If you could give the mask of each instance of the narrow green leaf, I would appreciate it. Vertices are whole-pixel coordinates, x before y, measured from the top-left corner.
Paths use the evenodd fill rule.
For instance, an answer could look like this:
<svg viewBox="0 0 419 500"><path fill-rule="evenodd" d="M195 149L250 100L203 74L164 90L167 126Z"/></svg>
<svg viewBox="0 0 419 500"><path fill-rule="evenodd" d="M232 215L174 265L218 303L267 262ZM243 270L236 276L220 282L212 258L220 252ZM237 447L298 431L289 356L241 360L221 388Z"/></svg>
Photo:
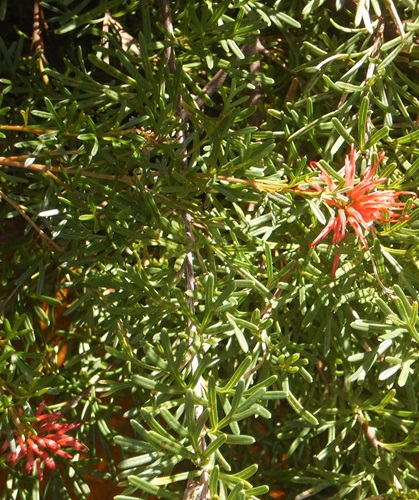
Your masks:
<svg viewBox="0 0 419 500"><path fill-rule="evenodd" d="M391 403L396 395L396 389L391 389L384 397L380 402L374 409L376 409L378 411L382 411L387 405Z"/></svg>
<svg viewBox="0 0 419 500"><path fill-rule="evenodd" d="M409 320L408 324L414 327L416 324L418 320L418 303L417 301L413 301L411 305L411 308Z"/></svg>
<svg viewBox="0 0 419 500"><path fill-rule="evenodd" d="M199 470L191 470L191 471L174 474L168 476L164 476L153 479L153 483L158 486L171 484L173 483L187 481L187 480L199 477L203 473Z"/></svg>
<svg viewBox="0 0 419 500"><path fill-rule="evenodd" d="M60 130L64 130L65 129L65 125L63 121L56 111L56 107L53 104L48 97L44 97L44 100L49 112L52 116L52 118L57 126Z"/></svg>
<svg viewBox="0 0 419 500"><path fill-rule="evenodd" d="M210 413L211 427L216 428L218 421L218 408L217 403L216 384L215 379L211 374L208 380L208 400Z"/></svg>
<svg viewBox="0 0 419 500"><path fill-rule="evenodd" d="M373 132L370 138L365 145L366 150L371 148L374 146L383 139L388 137L389 133L389 127L385 126Z"/></svg>
<svg viewBox="0 0 419 500"><path fill-rule="evenodd" d="M193 434L189 436L197 443L199 438L203 435L204 431L203 430L206 425L208 420L210 416L210 411L207 407L204 410L197 420L194 429Z"/></svg>
<svg viewBox="0 0 419 500"><path fill-rule="evenodd" d="M342 81L336 81L336 86L342 91L347 93L358 92L364 91L365 89L364 85L355 85L348 82Z"/></svg>
<svg viewBox="0 0 419 500"><path fill-rule="evenodd" d="M406 384L410 374L412 370L411 365L413 363L413 359L408 361L402 364L402 367L401 372L398 379L398 385L403 388Z"/></svg>
<svg viewBox="0 0 419 500"><path fill-rule="evenodd" d="M376 70L379 73L383 71L388 65L392 63L392 62L403 49L405 45L401 42L395 49L383 59L377 67Z"/></svg>
<svg viewBox="0 0 419 500"><path fill-rule="evenodd" d="M327 222L325 217L323 213L320 209L318 205L319 201L308 198L306 201L310 206L312 212L320 223L324 225Z"/></svg>
<svg viewBox="0 0 419 500"><path fill-rule="evenodd" d="M247 397L251 395L255 392L259 390L261 388L265 388L269 387L275 383L277 381L278 377L277 375L271 375L257 384L254 385L248 388L244 393L245 397ZM265 399L265 397L262 398Z"/></svg>
<svg viewBox="0 0 419 500"><path fill-rule="evenodd" d="M212 273L208 273L206 277L205 284L205 299L206 309L208 308L212 309L213 307L214 302L215 282L214 276Z"/></svg>
<svg viewBox="0 0 419 500"><path fill-rule="evenodd" d="M239 406L244 392L245 386L245 382L242 378L241 381L240 379L235 387L235 388L231 404L231 406L229 414L234 414L236 410Z"/></svg>
<svg viewBox="0 0 419 500"><path fill-rule="evenodd" d="M173 493L153 484L148 480L135 476L131 475L126 478L130 484L135 486L143 491L161 498L173 499Z"/></svg>
<svg viewBox="0 0 419 500"><path fill-rule="evenodd" d="M246 496L248 499L250 495L252 497L259 498L264 497L268 492L269 494L269 486L265 485L261 485L256 487L247 489L246 492Z"/></svg>
<svg viewBox="0 0 419 500"><path fill-rule="evenodd" d="M238 271L242 276L251 280L254 286L258 291L264 298L271 298L272 294L269 289L268 289L253 275L246 269L244 268L239 268Z"/></svg>
<svg viewBox="0 0 419 500"><path fill-rule="evenodd" d="M204 372L206 371L213 361L213 357L208 353L204 355L204 356L199 362L197 370L196 370L191 378L189 386L193 390Z"/></svg>
<svg viewBox="0 0 419 500"><path fill-rule="evenodd" d="M388 330L391 329L391 325L383 323L379 323L371 321L361 320L356 320L351 323L351 327L357 330L364 331L368 332L373 331L383 332Z"/></svg>
<svg viewBox="0 0 419 500"><path fill-rule="evenodd" d="M218 493L218 483L220 470L218 465L215 465L211 471L210 473L209 482L210 496L211 498L215 498Z"/></svg>
<svg viewBox="0 0 419 500"><path fill-rule="evenodd" d="M88 57L89 61L101 70L113 77L126 83L132 85L136 88L136 81L131 77L127 75L123 72L108 64L94 54L89 54ZM114 100L120 100L120 98L115 92L117 99Z"/></svg>
<svg viewBox="0 0 419 500"><path fill-rule="evenodd" d="M259 402L263 400L264 394L266 393L266 389L267 388L263 387L254 392L253 394L248 397L245 401L241 403L237 409L237 413L239 413L243 412L249 408L254 404Z"/></svg>
<svg viewBox="0 0 419 500"><path fill-rule="evenodd" d="M242 378L244 374L248 371L252 363L252 356L246 356L243 360L230 379L225 385L218 388L218 391L222 393L226 393L233 389Z"/></svg>
<svg viewBox="0 0 419 500"><path fill-rule="evenodd" d="M402 366L398 364L399 365L394 365L389 368L385 370L380 373L378 379L382 381L386 380L391 377L400 370Z"/></svg>
<svg viewBox="0 0 419 500"><path fill-rule="evenodd" d="M229 434L225 436L227 437L226 442L227 444L238 445L251 445L255 442L255 438L253 436L243 435L233 435Z"/></svg>
<svg viewBox="0 0 419 500"><path fill-rule="evenodd" d="M226 442L227 438L227 437L224 433L216 438L208 445L204 451L201 456L201 462L203 463L213 454Z"/></svg>
<svg viewBox="0 0 419 500"><path fill-rule="evenodd" d="M134 497L125 495L116 495L114 498L114 500L138 500L138 497Z"/></svg>
<svg viewBox="0 0 419 500"><path fill-rule="evenodd" d="M62 304L62 302L58 299L54 297L46 296L48 295L44 295L40 294L42 295L38 295L35 297L38 301L47 303L48 304L55 307L60 307Z"/></svg>
<svg viewBox="0 0 419 500"><path fill-rule="evenodd" d="M179 372L179 364L182 360L180 358L178 364L175 363L172 350L172 345L168 334L166 330L162 329L160 336L160 340L165 354L165 359L169 367L171 374L176 380L180 386L185 386L186 389L184 380L180 377Z"/></svg>
<svg viewBox="0 0 419 500"><path fill-rule="evenodd" d="M248 353L249 349L246 339L242 331L238 326L233 315L232 315L228 312L226 312L227 319L231 326L232 326L238 342L243 352Z"/></svg>
<svg viewBox="0 0 419 500"><path fill-rule="evenodd" d="M225 471L229 472L231 471L231 467L227 460L224 458L219 449L217 449L215 453L216 457L216 459L219 463L219 464ZM220 478L222 475L222 473L220 473Z"/></svg>
<svg viewBox="0 0 419 500"><path fill-rule="evenodd" d="M287 24L293 28L297 29L301 28L301 23L296 20L290 16L278 10L272 15L271 13L270 18L281 28L283 28L282 22L286 23Z"/></svg>
<svg viewBox="0 0 419 500"><path fill-rule="evenodd" d="M403 321L408 323L411 315L411 306L408 299L399 285L396 284L392 287L397 297L395 300L396 305Z"/></svg>
<svg viewBox="0 0 419 500"><path fill-rule="evenodd" d="M401 137L396 140L397 144L411 144L418 140L419 138L419 129L412 132L405 134Z"/></svg>
<svg viewBox="0 0 419 500"><path fill-rule="evenodd" d="M268 419L272 418L271 413L265 408L258 404L254 404L249 408L243 411L237 412L231 417L233 424L254 415L258 415L263 418ZM229 424L231 428L231 424L229 423Z"/></svg>
<svg viewBox="0 0 419 500"><path fill-rule="evenodd" d="M351 128L346 129L342 123L338 118L333 117L331 120L333 125L339 134L350 144L352 144L356 142L354 138L350 133Z"/></svg>
<svg viewBox="0 0 419 500"><path fill-rule="evenodd" d="M167 453L175 455L179 455L187 459L194 461L196 458L195 454L190 451L173 439L169 439L165 436L163 436L158 433L154 431L146 431L145 437L150 444L155 445L158 449L162 450Z"/></svg>
<svg viewBox="0 0 419 500"><path fill-rule="evenodd" d="M192 436L196 436L195 429L195 408L196 410L194 399L194 394L191 389L187 389L186 393L185 404L185 411L186 425L189 432ZM192 444L193 444L195 452L199 453L198 439L194 439Z"/></svg>
<svg viewBox="0 0 419 500"><path fill-rule="evenodd" d="M127 469L131 469L153 462L161 456L161 454L156 452L152 452L145 455L141 455L134 457L129 458L122 461L118 464L118 468L123 469L121 470Z"/></svg>
<svg viewBox="0 0 419 500"><path fill-rule="evenodd" d="M358 122L358 140L361 151L364 151L365 145L365 141L367 130L367 123L369 108L369 98L366 94L362 99L359 111Z"/></svg>
<svg viewBox="0 0 419 500"><path fill-rule="evenodd" d="M264 395L263 399L268 400L275 400L286 399L287 393L286 391L267 391Z"/></svg>
<svg viewBox="0 0 419 500"><path fill-rule="evenodd" d="M382 311L386 316L389 316L394 314L393 310L389 307L387 303L382 300L381 298L377 298L375 302L376 304Z"/></svg>
<svg viewBox="0 0 419 500"><path fill-rule="evenodd" d="M137 385L146 389L169 394L184 394L184 389L166 385L158 382L149 378L144 377L136 374L132 375L132 381Z"/></svg>
<svg viewBox="0 0 419 500"><path fill-rule="evenodd" d="M142 417L147 423L149 427L159 434L164 438L171 440L172 436L154 419L150 412L148 408L146 409L141 408L140 411Z"/></svg>
<svg viewBox="0 0 419 500"><path fill-rule="evenodd" d="M147 443L136 439L118 435L113 438L114 442L121 446L123 449L131 451L138 454L148 452L148 454L153 452L153 448Z"/></svg>
<svg viewBox="0 0 419 500"><path fill-rule="evenodd" d="M231 492L229 496L228 495L227 500L243 500L246 498L244 489L244 485L242 482L238 482L234 487Z"/></svg>
<svg viewBox="0 0 419 500"><path fill-rule="evenodd" d="M311 424L316 426L320 424L319 423L316 417L303 407L300 402L296 399L294 395L290 392L287 396L287 401L297 414L301 415L305 420Z"/></svg>
<svg viewBox="0 0 419 500"><path fill-rule="evenodd" d="M138 40L140 48L140 52L142 65L145 73L146 81L150 84L154 82L154 73L151 66L149 58L146 40L144 34L140 32L138 35Z"/></svg>
<svg viewBox="0 0 419 500"><path fill-rule="evenodd" d="M51 322L49 317L42 307L41 307L38 305L34 305L33 308L35 312L39 318L45 325L49 326Z"/></svg>

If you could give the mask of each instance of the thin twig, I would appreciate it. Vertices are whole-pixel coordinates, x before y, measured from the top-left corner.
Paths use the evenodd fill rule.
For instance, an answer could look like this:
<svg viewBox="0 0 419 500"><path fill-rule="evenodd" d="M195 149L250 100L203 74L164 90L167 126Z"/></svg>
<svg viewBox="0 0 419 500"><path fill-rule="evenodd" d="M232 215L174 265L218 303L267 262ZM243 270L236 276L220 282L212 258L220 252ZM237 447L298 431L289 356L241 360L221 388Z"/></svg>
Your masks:
<svg viewBox="0 0 419 500"><path fill-rule="evenodd" d="M63 168L67 174L73 175L77 174L82 176L124 183L128 185L133 185L136 179L132 176L120 176L109 174L102 174L85 170L80 171L76 169L33 163L26 166L23 161L31 156L27 155L20 156L0 157L0 165L19 168L34 171L52 176L52 173L62 173ZM263 179L243 179L227 176L217 175L214 180L226 182L230 184L238 184L251 187L259 191L272 193L283 192L290 192L298 196L316 197L318 193L306 192L279 182ZM194 177L209 179L213 178L212 174L198 173L194 173L190 179L192 182ZM162 173L153 171L150 175L154 177L159 177ZM83 153L78 152L67 151L66 154L72 154ZM56 154L62 154L60 151Z"/></svg>
<svg viewBox="0 0 419 500"><path fill-rule="evenodd" d="M37 54L37 64L39 69L42 74L42 78L45 85L49 85L49 78L44 72L47 62L46 58L43 51L44 50L43 35L44 30L47 26L44 19L43 12L40 5L39 0L34 0L33 13L33 25L32 42L34 49Z"/></svg>
<svg viewBox="0 0 419 500"><path fill-rule="evenodd" d="M20 161L13 159L19 157L0 157L0 165L2 165L30 170L45 174L50 176L57 180L53 173L62 173L62 169L59 167L33 163L27 166L26 166ZM130 176L117 176L109 174L101 174L84 170L80 173L77 169L71 169L65 169L66 174L78 174L87 177L112 181L117 182L121 182L130 185L134 184L134 178ZM23 160L26 157L22 157Z"/></svg>
<svg viewBox="0 0 419 500"><path fill-rule="evenodd" d="M203 93L210 97L215 94L218 89L224 82L227 76L227 72L224 70L219 70L214 76L202 89ZM180 120L185 121L190 115L189 111L184 107L182 108L180 115ZM204 100L199 96L195 98L195 103L198 108L201 108L204 104Z"/></svg>
<svg viewBox="0 0 419 500"><path fill-rule="evenodd" d="M254 373L261 368L261 367L265 362L269 353L268 344L265 339L268 339L267 329L263 329L260 336L261 337L262 355L261 359L258 364L254 367L249 369L243 376L244 380L248 378ZM273 310L277 307L278 301L283 291L281 288L277 288L272 298L261 315L261 322L263 323L267 321L270 317ZM288 273L284 278L283 282L286 283L289 277Z"/></svg>
<svg viewBox="0 0 419 500"><path fill-rule="evenodd" d="M6 307L6 306L8 303L14 296L18 291L21 286L21 284L19 284L13 289L5 299L1 301L0 312L0 314L4 314Z"/></svg>
<svg viewBox="0 0 419 500"><path fill-rule="evenodd" d="M121 45L122 49L127 52L130 51L137 56L140 57L141 53L139 47L138 42L135 38L125 31L124 27L111 15L109 11L106 11L103 21L102 30L105 33L109 33L111 25L117 31L120 37ZM102 39L101 45L105 48L109 48L109 37L105 35ZM109 64L109 55L105 53L98 51L98 57L103 53L103 61Z"/></svg>
<svg viewBox="0 0 419 500"><path fill-rule="evenodd" d="M173 44L173 37L174 33L169 0L160 0L162 16L163 20L163 25L166 31L165 38L167 45L165 51L165 55L169 73L173 73L176 71L175 58L175 54Z"/></svg>
<svg viewBox="0 0 419 500"><path fill-rule="evenodd" d="M0 190L0 197L4 199L8 203L32 226L42 239L46 241L57 250L63 251L63 248L50 239L44 232L44 231L37 226L25 212L22 207L18 204L12 199Z"/></svg>
<svg viewBox="0 0 419 500"><path fill-rule="evenodd" d="M365 80L366 84L374 75L376 64L374 60L378 55L383 41L383 37L385 25L383 17L380 17L378 25L373 39L373 43L372 50L370 54L371 61L368 66L367 73Z"/></svg>
<svg viewBox="0 0 419 500"><path fill-rule="evenodd" d="M367 83L373 78L377 64L374 61L378 55L383 41L384 29L385 27L384 18L380 17L378 25L376 32L374 36L372 49L370 57L371 61L368 66L366 75L365 80L365 86L367 89L366 95L368 96L370 93L370 88ZM370 138L371 131L372 125L371 117L368 115L366 122L365 139L366 144ZM370 104L370 109L372 106L372 101Z"/></svg>
<svg viewBox="0 0 419 500"><path fill-rule="evenodd" d="M249 124L256 126L260 126L263 120L261 110L263 102L263 98L262 87L261 83L257 81L252 82L254 89L250 93L250 97L249 106L256 106L256 110L254 114L249 118ZM246 46L244 51L245 55L254 56L260 54L264 48L260 41L258 35L255 39L254 44ZM261 63L260 59L257 59L250 64L250 74L256 76L261 73Z"/></svg>
<svg viewBox="0 0 419 500"><path fill-rule="evenodd" d="M377 449L381 443L377 440L376 434L376 430L375 428L368 425L361 411L359 411L356 416L357 421L360 425L366 437L370 443L373 448Z"/></svg>
<svg viewBox="0 0 419 500"><path fill-rule="evenodd" d="M46 129L23 125L0 125L0 131L13 131L33 134L38 135L51 134L55 133L67 137L78 138L81 132L74 133L67 131L63 131L55 129ZM137 128L132 128L121 130L108 130L102 133L97 131L95 133L97 137L109 137L116 136L118 137L133 133L145 138L149 142L158 146L159 143L153 131L144 129L143 127Z"/></svg>
<svg viewBox="0 0 419 500"><path fill-rule="evenodd" d="M304 80L287 67L284 63L278 60L261 42L259 37L257 37L254 45L243 45L241 48L246 55L253 55L260 54L272 60L274 64L295 77L291 86L294 93L296 88L300 84L304 83ZM214 76L202 89L202 93L203 93L210 97L216 93L216 92L224 82L228 75L227 71L220 69ZM250 99L250 105L259 105L262 97L261 86L259 82L253 82L256 88L252 93ZM260 73L261 61L256 61L250 64L250 73L256 75ZM184 106L179 117L183 120L186 120L190 115L189 111ZM200 108L204 105L204 101L201 97L197 96L194 100L197 107ZM169 21L166 29L173 29ZM256 114L256 121L260 121Z"/></svg>
<svg viewBox="0 0 419 500"><path fill-rule="evenodd" d="M173 45L173 25L171 13L170 4L168 0L161 0L161 9L164 27L166 31L165 39L167 43L165 54L168 71L171 74L175 73L176 69L175 51ZM209 499L209 476L207 468L203 467L199 481L189 480L185 489L183 498L186 499L204 500ZM192 317L195 312L194 298L195 292L195 277L193 265L194 259L193 251L189 250L186 254L183 268L186 282L187 302ZM193 232L192 217L190 213L183 209L182 214L186 235L190 242L193 249L195 246L195 240ZM179 125L185 120L185 109L182 103L182 98L180 94L176 105ZM197 333L196 326L192 319L188 319L189 340L189 344L192 345L195 339ZM204 391L204 381L201 376L197 381L194 392L197 398L202 398ZM182 152L181 165L181 171L188 171L188 155L185 147ZM180 145L185 145L185 133L181 125L176 134L176 138ZM191 369L192 373L196 373L199 365L199 357L197 352L191 360ZM203 405L197 405L195 412L195 417L197 421L204 411ZM199 446L202 453L206 448L206 441L204 436L199 437Z"/></svg>

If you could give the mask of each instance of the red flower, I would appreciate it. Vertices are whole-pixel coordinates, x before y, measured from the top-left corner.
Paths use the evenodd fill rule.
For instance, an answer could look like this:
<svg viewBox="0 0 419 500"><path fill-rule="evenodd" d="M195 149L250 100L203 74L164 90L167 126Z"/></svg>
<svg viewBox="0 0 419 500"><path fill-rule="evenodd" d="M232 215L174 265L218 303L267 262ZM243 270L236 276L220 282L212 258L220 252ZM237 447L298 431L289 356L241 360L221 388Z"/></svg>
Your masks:
<svg viewBox="0 0 419 500"><path fill-rule="evenodd" d="M55 457L61 457L67 459L74 458L68 452L63 450L63 447L70 448L77 451L87 451L87 447L76 438L68 435L67 433L81 424L75 423L70 424L59 422L61 418L61 412L49 413L43 413L46 403L42 401L35 415L36 421L29 424L23 423L16 414L13 409L9 409L17 429L12 431L16 438L13 448L10 445L10 440L6 440L0 448L0 453L4 453L8 448L12 450L6 455L6 464L13 467L22 460L26 460L24 471L26 474L31 475L35 466L39 478L42 482L43 476L43 470L44 466L53 470L56 468ZM19 416L23 416L23 411L21 407L18 410Z"/></svg>
<svg viewBox="0 0 419 500"><path fill-rule="evenodd" d="M350 155L345 157L345 181L340 190L332 178L318 162L310 162L311 168L320 170L319 178L326 184L327 188L311 181L311 186L318 192L322 194L322 198L329 206L337 208L337 215L331 219L311 244L310 248L314 247L333 230L332 245L337 244L344 239L348 223L352 226L364 247L368 250L368 244L364 233L369 230L375 221L384 221L395 222L409 217L401 212L405 209L405 203L398 201L400 195L407 194L416 197L415 193L392 190L373 190L378 186L386 182L388 178L375 178L374 175L384 156L384 152L380 153L377 161L372 168L367 169L361 181L355 184L355 173L356 151L353 144L351 146ZM334 278L339 262L340 254L335 254L332 272Z"/></svg>

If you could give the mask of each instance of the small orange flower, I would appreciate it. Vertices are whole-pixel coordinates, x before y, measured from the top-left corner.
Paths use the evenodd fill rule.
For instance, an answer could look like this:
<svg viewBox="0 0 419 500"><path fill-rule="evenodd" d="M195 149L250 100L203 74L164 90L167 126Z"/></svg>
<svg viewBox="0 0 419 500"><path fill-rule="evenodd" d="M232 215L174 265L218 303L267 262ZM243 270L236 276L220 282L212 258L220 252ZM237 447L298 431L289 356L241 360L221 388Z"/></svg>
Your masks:
<svg viewBox="0 0 419 500"><path fill-rule="evenodd" d="M61 416L61 412L49 413L43 413L46 404L42 401L35 415L36 421L30 422L30 426L22 422L20 418L23 414L22 408L19 408L17 412L11 409L12 418L17 428L11 432L17 437L12 449L10 440L6 439L0 449L1 454L5 452L10 447L12 451L7 454L5 461L11 467L13 467L22 460L26 461L24 469L24 472L30 476L35 466L38 477L42 482L43 476L43 466L53 470L56 468L55 457L61 457L68 460L74 458L62 448L71 448L77 451L87 451L87 447L76 438L68 435L67 432L79 426L79 422L70 424L59 422Z"/></svg>
<svg viewBox="0 0 419 500"><path fill-rule="evenodd" d="M404 219L408 219L408 215L401 213L405 207L405 203L398 201L400 195L407 194L416 197L414 193L404 191L388 190L373 190L378 186L386 182L388 178L375 178L374 175L384 156L384 152L380 153L377 161L372 168L367 169L361 181L355 184L356 151L352 143L350 153L345 158L345 182L340 190L332 178L318 162L311 162L310 165L313 170L317 168L321 172L318 178L326 184L326 188L315 182L310 183L314 190L322 194L322 198L329 206L337 208L337 215L331 219L311 244L310 248L314 247L333 230L332 244L336 245L345 238L348 222L352 227L364 246L368 250L368 243L364 234L369 230L375 221L383 221L396 222ZM339 262L340 254L335 254L332 272L334 278Z"/></svg>

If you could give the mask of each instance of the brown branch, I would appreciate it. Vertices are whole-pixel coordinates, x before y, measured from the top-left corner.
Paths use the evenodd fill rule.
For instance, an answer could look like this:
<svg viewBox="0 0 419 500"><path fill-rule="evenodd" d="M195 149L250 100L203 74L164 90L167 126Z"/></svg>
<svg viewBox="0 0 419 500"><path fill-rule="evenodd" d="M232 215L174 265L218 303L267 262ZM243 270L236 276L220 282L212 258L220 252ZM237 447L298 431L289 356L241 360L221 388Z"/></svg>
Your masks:
<svg viewBox="0 0 419 500"><path fill-rule="evenodd" d="M259 127L263 121L261 109L263 102L262 86L260 82L254 81L252 83L254 87L250 94L249 106L256 106L256 111L249 119L249 124ZM258 35L255 39L254 44L244 46L244 54L247 56L254 56L262 53L264 47L261 43ZM256 76L261 73L261 63L260 58L250 63L250 74Z"/></svg>
<svg viewBox="0 0 419 500"><path fill-rule="evenodd" d="M55 129L46 129L28 126L26 125L0 125L0 130L7 131L12 131L35 134L36 135L51 134L55 133L67 137L78 138L81 133L86 133L82 131L75 133L76 132L63 131ZM121 130L110 130L103 133L95 132L96 137L110 137L115 136L120 137L132 133L137 134L141 136L151 143L158 144L157 138L154 132L150 130L146 130L142 128L133 128Z"/></svg>
<svg viewBox="0 0 419 500"><path fill-rule="evenodd" d="M262 355L261 359L258 364L254 367L247 370L247 371L243 376L244 380L248 378L254 373L262 367L266 360L269 352L268 347L266 340L268 337L266 329L263 329L260 336L261 337ZM281 288L277 288L272 298L264 310L261 315L261 322L263 323L267 321L270 317L273 310L277 307L277 303L283 291ZM284 283L287 282L290 275L288 273L284 278Z"/></svg>
<svg viewBox="0 0 419 500"><path fill-rule="evenodd" d="M378 25L373 40L373 44L371 53L370 57L371 61L368 66L366 75L365 80L365 85L368 90L365 95L369 96L370 92L370 88L367 83L373 78L375 70L377 65L374 61L378 55L380 51L381 46L383 42L384 31L385 25L383 17L380 17ZM371 134L372 125L372 121L370 116L368 116L366 123L365 138L365 142L368 142ZM373 104L371 101L370 108L371 108Z"/></svg>
<svg viewBox="0 0 419 500"><path fill-rule="evenodd" d="M175 57L175 53L173 45L172 46L174 32L173 27L170 4L168 0L160 0L161 9L163 21L163 25L166 31L165 38L167 43L165 51L165 56L168 69L170 74L176 71Z"/></svg>
<svg viewBox="0 0 419 500"><path fill-rule="evenodd" d="M219 70L209 82L202 88L202 92L206 94L206 95L210 97L215 94L218 89L224 82L227 77L227 72L224 70ZM184 106L180 114L180 118L183 122L190 116L189 112ZM197 107L200 108L205 104L202 98L198 96L194 100Z"/></svg>
<svg viewBox="0 0 419 500"><path fill-rule="evenodd" d="M376 434L376 430L375 428L368 425L364 418L361 411L356 416L357 421L360 425L363 432L373 448L377 449L381 444L377 439Z"/></svg>
<svg viewBox="0 0 419 500"><path fill-rule="evenodd" d="M137 40L135 38L125 31L124 27L111 15L109 11L106 11L104 16L103 23L102 31L105 33L109 33L111 25L118 33L120 38L121 44L122 49L127 52L130 51L137 56L140 57L141 54ZM109 45L109 38L105 35L102 39L102 46L108 49ZM109 63L109 55L104 53L103 58L104 62Z"/></svg>
<svg viewBox="0 0 419 500"><path fill-rule="evenodd" d="M33 23L32 42L35 52L38 53L37 60L37 64L40 71L42 73L44 73L47 62L44 52L43 34L44 30L47 26L44 19L43 12L41 8L38 0L34 0L33 11ZM49 85L49 79L47 75L43 74L42 78L45 85Z"/></svg>
<svg viewBox="0 0 419 500"><path fill-rule="evenodd" d="M173 25L169 0L160 0L163 23L166 32L165 39L167 44L165 54L167 67L169 74L173 74L176 70L175 51L173 45ZM209 499L209 475L206 467L204 467L198 481L189 480L186 486L183 498L186 499L204 500ZM186 254L183 266L183 270L185 275L188 307L193 316L195 312L194 300L195 296L195 285L196 283L193 264L194 255L192 250L188 250ZM195 248L195 238L193 232L192 217L190 213L183 209L182 214L186 235L190 242L192 248ZM179 126L183 123L186 118L181 94L176 104ZM192 345L197 333L196 326L192 319L188 319L188 327L190 332L189 339L189 344ZM181 162L181 170L185 172L188 171L188 158L186 147L183 148ZM200 377L193 391L198 399L203 396L203 379ZM176 137L178 142L181 146L185 144L185 132L181 126L177 130ZM197 352L191 360L191 370L193 374L197 371L199 363L199 357ZM202 452L206 449L206 441L204 436L199 437L199 446ZM203 411L202 405L198 405L195 410L195 418L198 420Z"/></svg>
<svg viewBox="0 0 419 500"><path fill-rule="evenodd" d="M8 203L32 226L42 239L44 239L50 245L56 249L56 250L63 251L63 248L50 239L44 232L43 230L39 228L25 212L23 208L12 199L0 190L0 197L4 199Z"/></svg>
<svg viewBox="0 0 419 500"><path fill-rule="evenodd" d="M292 85L292 90L294 94L298 84L301 85L305 81L294 72L287 67L286 64L276 58L261 42L260 38L256 37L254 45L245 45L241 47L243 51L246 55L253 55L260 54L268 58L276 65L288 73L294 76L294 79ZM227 71L220 69L214 76L202 89L203 93L210 97L215 94L215 93L224 82L228 75ZM250 106L255 104L259 106L262 98L261 87L260 83L254 82L256 89L251 93L250 102ZM256 75L260 73L261 64L260 61L254 61L250 66L250 73ZM205 104L202 98L198 96L194 100L197 107L200 108ZM184 108L181 113L181 117L184 121L189 117L190 113ZM256 114L255 120L258 122L262 119ZM290 100L291 96L287 99Z"/></svg>
<svg viewBox="0 0 419 500"><path fill-rule="evenodd" d="M60 167L52 166L47 166L43 164L33 164L26 166L20 161L15 160L19 157L0 157L0 165L25 169L52 176L52 172L61 174L62 170ZM134 184L134 178L129 176L118 176L107 174L103 174L87 171L82 171L81 175L92 178L101 179L117 182L121 182L130 185ZM77 169L67 169L64 171L68 174L74 174L79 173Z"/></svg>

